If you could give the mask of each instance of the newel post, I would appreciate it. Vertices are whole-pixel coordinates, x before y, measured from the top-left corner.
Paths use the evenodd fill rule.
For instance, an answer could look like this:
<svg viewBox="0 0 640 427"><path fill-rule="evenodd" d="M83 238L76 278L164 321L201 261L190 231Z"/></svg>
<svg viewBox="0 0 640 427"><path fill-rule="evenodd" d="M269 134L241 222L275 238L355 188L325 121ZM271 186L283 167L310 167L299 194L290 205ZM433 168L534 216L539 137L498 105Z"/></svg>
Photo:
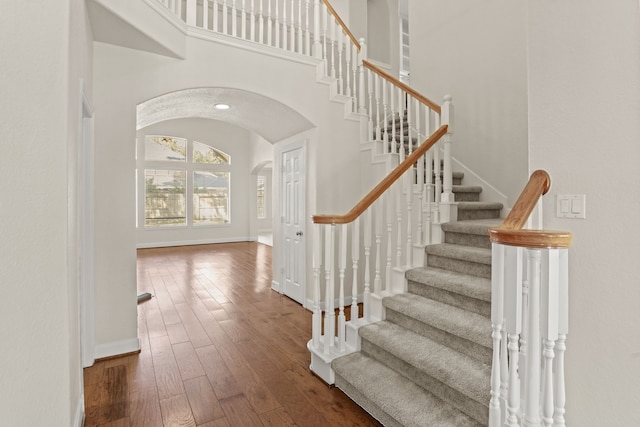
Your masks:
<svg viewBox="0 0 640 427"><path fill-rule="evenodd" d="M367 114L366 107L366 102L367 94L366 90L365 73L363 61L367 59L367 46L364 38L359 38L360 47L361 47L358 53L358 71L359 75L358 90L358 113L363 114Z"/></svg>
<svg viewBox="0 0 640 427"><path fill-rule="evenodd" d="M451 95L445 95L443 104L441 108L441 124L448 124L448 130L446 134L443 138L444 149L443 170L443 192L441 198L441 203L454 203L454 195L452 191L452 157L451 152L453 129L453 108Z"/></svg>

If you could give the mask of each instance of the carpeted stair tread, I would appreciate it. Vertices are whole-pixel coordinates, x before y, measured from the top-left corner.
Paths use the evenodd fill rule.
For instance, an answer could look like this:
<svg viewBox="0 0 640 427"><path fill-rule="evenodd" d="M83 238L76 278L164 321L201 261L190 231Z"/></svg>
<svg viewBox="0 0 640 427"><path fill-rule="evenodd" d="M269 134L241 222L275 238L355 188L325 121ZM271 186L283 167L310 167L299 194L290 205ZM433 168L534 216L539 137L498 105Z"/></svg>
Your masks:
<svg viewBox="0 0 640 427"><path fill-rule="evenodd" d="M373 359L361 353L353 353L333 360L332 366L336 375L336 386L341 389L357 403L364 408L386 426L422 427L426 426L439 427L482 427L479 423L433 395L396 372Z"/></svg>
<svg viewBox="0 0 640 427"><path fill-rule="evenodd" d="M429 245L425 247L426 255L432 255L464 261L477 263L480 264L491 265L491 249L472 247L446 243L441 243L439 244Z"/></svg>
<svg viewBox="0 0 640 427"><path fill-rule="evenodd" d="M487 317L420 296L408 293L404 293L384 298L383 305L388 309L402 314L407 317L417 320L422 323L427 324L450 334L489 348L492 348L491 331L491 322Z"/></svg>
<svg viewBox="0 0 640 427"><path fill-rule="evenodd" d="M485 301L490 303L491 299L491 280L486 278L473 276L442 269L431 267L418 267L406 271L406 279L411 282L424 284L454 293Z"/></svg>
<svg viewBox="0 0 640 427"><path fill-rule="evenodd" d="M489 400L490 386L490 367L469 356L459 353L446 346L442 345L393 323L386 321L382 321L359 328L359 333L362 338L387 353L442 383L454 390L482 405L487 405Z"/></svg>

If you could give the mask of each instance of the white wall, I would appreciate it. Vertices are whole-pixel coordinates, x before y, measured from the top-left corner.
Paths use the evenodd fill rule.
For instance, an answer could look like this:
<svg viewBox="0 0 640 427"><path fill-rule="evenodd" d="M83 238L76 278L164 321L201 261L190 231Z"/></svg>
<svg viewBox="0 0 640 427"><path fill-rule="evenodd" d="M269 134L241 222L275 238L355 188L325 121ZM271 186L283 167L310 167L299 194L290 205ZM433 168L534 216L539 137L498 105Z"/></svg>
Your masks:
<svg viewBox="0 0 640 427"><path fill-rule="evenodd" d="M509 204L514 203L527 178L527 75L526 52L526 0L447 1L424 0L409 2L409 22L411 59L410 63L411 83L415 89L440 104L445 94L452 94L455 111L454 119L453 156L509 197Z"/></svg>
<svg viewBox="0 0 640 427"><path fill-rule="evenodd" d="M231 156L230 171L231 175L230 212L231 220L230 224L221 225L192 227L187 229L173 228L169 229L161 227L151 228L137 227L137 247L169 246L173 245L215 243L233 241L246 241L251 239L250 230L250 199L255 193L255 183L252 184L250 164L251 159L249 154L251 149L250 132L239 127L215 120L192 118L165 121L142 129L137 132L139 142L144 140L144 135L164 135L180 137L207 144L226 153Z"/></svg>
<svg viewBox="0 0 640 427"><path fill-rule="evenodd" d="M622 0L614 2L571 0L560 2L549 0L529 1L529 83L530 167L547 169L552 177L552 187L545 199L545 228L572 231L575 240L570 251L570 318L566 358L567 398L567 426L640 426L640 275L638 242L640 238L640 192L638 173L640 157L640 13L637 0ZM558 194L586 194L586 220L555 219L555 199Z"/></svg>
<svg viewBox="0 0 640 427"><path fill-rule="evenodd" d="M399 70L399 52L400 48L399 41L399 21L398 4L397 0L367 0L367 34L365 35L367 46L368 58L377 62L387 65L392 75L398 76Z"/></svg>
<svg viewBox="0 0 640 427"><path fill-rule="evenodd" d="M79 344L78 261L76 202L77 194L76 162L80 78L90 81L90 31L85 18L84 1L75 0L33 5L12 1L4 5L0 20L0 128L3 154L0 158L0 179L3 184L0 190L0 340L3 344L0 354L0 425L50 425L69 426L79 422L82 408L81 366Z"/></svg>

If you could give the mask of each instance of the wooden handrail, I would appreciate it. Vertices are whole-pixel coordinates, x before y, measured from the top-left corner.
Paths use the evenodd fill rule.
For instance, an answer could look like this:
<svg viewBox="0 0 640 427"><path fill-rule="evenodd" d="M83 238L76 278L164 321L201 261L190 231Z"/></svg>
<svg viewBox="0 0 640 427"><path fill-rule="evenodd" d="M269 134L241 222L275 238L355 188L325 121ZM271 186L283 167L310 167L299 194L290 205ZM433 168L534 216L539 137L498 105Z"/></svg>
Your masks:
<svg viewBox="0 0 640 427"><path fill-rule="evenodd" d="M355 46L359 53L361 49L361 46L359 42L344 22L340 17L336 11L329 2L328 0L323 0L323 2L327 8L330 14L335 18L337 22L345 33L350 39Z"/></svg>
<svg viewBox="0 0 640 427"><path fill-rule="evenodd" d="M386 72L372 63L366 60L363 60L363 65L375 73L379 75L412 96L413 98L417 99L424 104L434 111L440 114L441 110L440 104L439 105L423 95L419 93L412 88Z"/></svg>
<svg viewBox="0 0 640 427"><path fill-rule="evenodd" d="M551 182L549 174L543 170L535 170L529 180L506 219L500 227L489 229L490 240L494 243L532 248L566 248L570 247L572 236L571 232L561 231L537 230L527 230L523 228L541 196L547 193L550 188Z"/></svg>
<svg viewBox="0 0 640 427"><path fill-rule="evenodd" d="M377 185L354 206L348 213L341 215L322 214L314 215L312 218L313 223L320 224L346 224L352 222L357 218L370 206L396 181L414 164L415 164L426 151L439 141L439 139L447 133L448 125L442 125L418 147L397 166Z"/></svg>
<svg viewBox="0 0 640 427"><path fill-rule="evenodd" d="M551 184L551 180L549 174L543 170L537 170L532 173L528 182L501 227L508 229L522 229L537 204L540 197L548 192Z"/></svg>

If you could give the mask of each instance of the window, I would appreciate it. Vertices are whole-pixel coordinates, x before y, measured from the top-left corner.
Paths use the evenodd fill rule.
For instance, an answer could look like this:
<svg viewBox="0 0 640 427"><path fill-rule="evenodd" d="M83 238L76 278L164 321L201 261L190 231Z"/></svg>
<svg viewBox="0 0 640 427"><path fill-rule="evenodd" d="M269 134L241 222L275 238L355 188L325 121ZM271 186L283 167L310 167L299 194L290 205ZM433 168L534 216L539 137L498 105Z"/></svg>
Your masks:
<svg viewBox="0 0 640 427"><path fill-rule="evenodd" d="M265 176L257 176L257 218L262 219L266 218L265 194L266 178Z"/></svg>
<svg viewBox="0 0 640 427"><path fill-rule="evenodd" d="M230 167L231 159L229 155L206 144L177 137L149 135L144 138L144 155L142 160L138 157L138 171L145 171L138 175L138 212L144 212L142 225L146 228L183 227L226 224L230 222ZM139 194L145 195L141 201Z"/></svg>

